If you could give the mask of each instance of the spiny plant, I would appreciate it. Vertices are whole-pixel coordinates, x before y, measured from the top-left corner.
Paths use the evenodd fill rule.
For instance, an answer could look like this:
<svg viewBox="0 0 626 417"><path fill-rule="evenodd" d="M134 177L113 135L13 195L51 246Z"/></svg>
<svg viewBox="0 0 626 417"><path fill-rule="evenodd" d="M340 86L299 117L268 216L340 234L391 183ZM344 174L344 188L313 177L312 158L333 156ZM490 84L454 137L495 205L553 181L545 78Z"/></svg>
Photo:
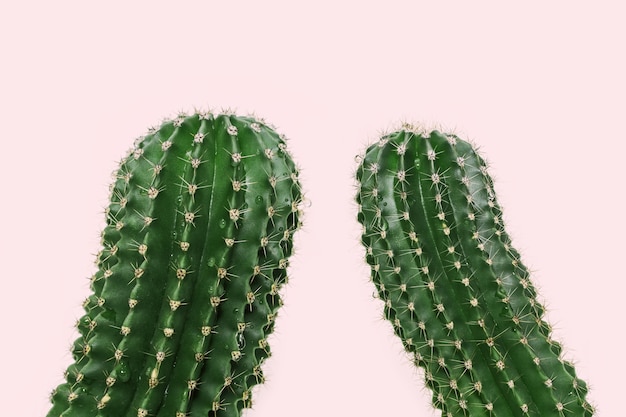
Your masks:
<svg viewBox="0 0 626 417"><path fill-rule="evenodd" d="M167 120L138 139L115 173L102 238L102 249L97 258L98 269L91 279L91 294L84 302L85 315L76 322L81 336L72 344L73 361L65 373L66 381L53 391L48 417L128 417L239 416L242 409L251 406L250 388L264 380L261 365L270 354L267 337L272 331L281 299L278 291L287 280L286 270L293 245L293 234L299 227L301 193L296 166L286 150L284 139L269 125L252 117L202 112Z"/></svg>
<svg viewBox="0 0 626 417"><path fill-rule="evenodd" d="M426 384L432 391L433 405L442 411L442 416L547 417L592 416L593 409L586 399L587 386L576 374L573 364L563 359L561 345L551 337L551 327L544 319L544 308L537 300L537 293L503 225L502 215L485 162L470 144L454 135L433 131L429 133L407 124L401 130L384 135L368 148L357 169L359 220L363 227L362 240L371 269L371 277L384 304L384 315L392 323L395 334L401 338L405 349L412 354L415 364L423 369Z"/></svg>

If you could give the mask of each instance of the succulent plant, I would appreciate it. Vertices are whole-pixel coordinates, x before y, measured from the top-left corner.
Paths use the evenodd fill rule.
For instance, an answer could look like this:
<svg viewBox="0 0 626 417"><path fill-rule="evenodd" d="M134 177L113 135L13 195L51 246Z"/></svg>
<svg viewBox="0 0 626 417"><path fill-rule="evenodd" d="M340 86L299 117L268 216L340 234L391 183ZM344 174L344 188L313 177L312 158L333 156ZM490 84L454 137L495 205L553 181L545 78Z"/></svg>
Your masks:
<svg viewBox="0 0 626 417"><path fill-rule="evenodd" d="M485 162L470 144L454 135L432 131L428 133L407 124L401 129L383 136L368 148L357 169L359 220L363 227L362 240L371 269L371 277L384 304L384 313L417 365L423 369L426 384L432 391L433 405L442 411L442 416L547 417L592 416L593 409L586 399L587 384L577 376L573 364L562 358L562 346L553 338L528 270L523 264L504 227L503 218Z"/></svg>
<svg viewBox="0 0 626 417"><path fill-rule="evenodd" d="M270 354L267 338L273 329L281 298L278 290L287 280L286 270L293 246L293 234L299 227L301 192L297 169L285 147L285 140L269 125L252 117L201 112L166 120L137 141L114 175L102 238L102 249L97 258L97 271L90 280L92 293L84 302L85 315L76 322L80 335L71 348L75 362L66 369L66 381L51 393L52 407L47 417L125 417L239 416L242 409L251 406L250 388L264 380L261 364Z"/></svg>

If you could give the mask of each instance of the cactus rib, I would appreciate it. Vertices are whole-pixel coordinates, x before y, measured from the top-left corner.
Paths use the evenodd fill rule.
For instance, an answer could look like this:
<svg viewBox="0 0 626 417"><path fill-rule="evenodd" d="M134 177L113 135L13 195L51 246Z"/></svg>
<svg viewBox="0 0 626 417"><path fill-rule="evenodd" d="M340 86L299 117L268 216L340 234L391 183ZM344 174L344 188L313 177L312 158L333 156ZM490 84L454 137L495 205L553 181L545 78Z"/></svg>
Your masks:
<svg viewBox="0 0 626 417"><path fill-rule="evenodd" d="M242 409L251 406L250 389L264 380L260 364L271 354L266 338L272 332L277 311L282 302L278 291L287 280L286 270L293 247L293 234L300 226L299 206L302 198L297 169L285 147L285 141L267 124L252 117L202 112L167 120L137 141L114 175L102 238L103 248L97 258L98 269L91 281L92 294L84 301L85 315L76 323L80 334L72 349L74 361L66 370L66 380L51 395L53 405L47 417L126 417L239 416Z"/></svg>
<svg viewBox="0 0 626 417"><path fill-rule="evenodd" d="M434 131L427 133L408 125L385 136L368 148L357 170L359 211L358 218L363 227L362 242L366 249L366 259L371 267L371 277L384 304L384 313L407 351L413 355L415 364L424 370L426 385L432 390L434 406L442 411L442 416L553 417L592 416L593 409L586 399L587 389L585 382L578 378L571 363L563 359L561 345L551 338L551 327L543 318L544 308L537 300L537 293L503 225L502 215L485 162L469 143L455 136Z"/></svg>

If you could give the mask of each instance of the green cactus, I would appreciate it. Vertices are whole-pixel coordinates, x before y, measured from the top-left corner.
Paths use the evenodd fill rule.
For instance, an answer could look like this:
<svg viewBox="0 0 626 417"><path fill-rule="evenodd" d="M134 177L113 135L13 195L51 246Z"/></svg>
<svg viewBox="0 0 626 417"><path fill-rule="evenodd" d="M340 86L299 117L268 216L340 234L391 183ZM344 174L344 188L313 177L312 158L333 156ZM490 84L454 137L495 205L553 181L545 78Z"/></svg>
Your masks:
<svg viewBox="0 0 626 417"><path fill-rule="evenodd" d="M84 302L85 315L76 323L80 336L72 346L74 362L65 373L66 381L51 393L52 408L47 417L128 417L239 416L243 408L251 407L250 389L264 379L260 365L270 353L266 338L273 329L275 317L281 301L278 291L287 280L286 269L293 244L293 233L299 226L299 205L302 199L297 169L286 150L284 140L270 126L255 118L205 112L168 120L138 140L115 174L102 239L103 248L97 258L98 269L91 281L92 294Z"/></svg>
<svg viewBox="0 0 626 417"><path fill-rule="evenodd" d="M485 162L468 143L455 136L434 131L428 133L406 124L402 129L386 135L368 148L357 170L359 211L358 218L363 227L362 242L366 249L366 258L371 267L371 277L384 304L384 314L418 367L423 368L426 385L432 390L434 406L442 411L442 416L545 417L591 416L594 411L586 399L587 387L576 375L573 365L561 357L562 346L551 338L551 326L542 318L544 311L529 277L529 271L522 263L503 226L502 215Z"/></svg>

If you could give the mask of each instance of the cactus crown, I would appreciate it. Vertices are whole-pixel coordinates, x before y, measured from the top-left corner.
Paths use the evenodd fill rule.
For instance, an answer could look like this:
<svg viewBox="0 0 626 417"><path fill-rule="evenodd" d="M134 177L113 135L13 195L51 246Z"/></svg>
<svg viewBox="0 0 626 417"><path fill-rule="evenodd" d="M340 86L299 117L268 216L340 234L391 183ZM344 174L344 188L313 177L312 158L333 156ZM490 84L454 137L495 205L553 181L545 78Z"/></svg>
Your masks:
<svg viewBox="0 0 626 417"><path fill-rule="evenodd" d="M468 143L455 136L433 131L429 133L407 126L385 136L369 147L357 170L359 211L358 218L363 227L362 240L371 269L371 277L384 304L384 313L406 349L413 355L415 364L424 370L426 383L433 393L433 405L442 411L442 416L553 417L592 416L593 410L586 400L587 385L576 376L573 365L561 357L562 346L552 338L550 325L543 319L544 309L539 302L527 268L523 264L503 226L502 215L485 162Z"/></svg>
<svg viewBox="0 0 626 417"><path fill-rule="evenodd" d="M102 238L102 249L97 258L98 269L91 281L92 294L84 302L85 315L76 323L81 336L73 344L72 352L75 362L66 370L66 381L52 393L53 405L48 417L125 416L130 417L239 416L241 410L251 405L250 392L254 385L263 381L261 365L270 352L266 337L272 330L281 299L278 291L287 280L286 269L293 245L292 238L299 225L301 194L297 169L287 152L284 139L262 120L228 114L197 113L168 120L139 139L115 173Z"/></svg>

